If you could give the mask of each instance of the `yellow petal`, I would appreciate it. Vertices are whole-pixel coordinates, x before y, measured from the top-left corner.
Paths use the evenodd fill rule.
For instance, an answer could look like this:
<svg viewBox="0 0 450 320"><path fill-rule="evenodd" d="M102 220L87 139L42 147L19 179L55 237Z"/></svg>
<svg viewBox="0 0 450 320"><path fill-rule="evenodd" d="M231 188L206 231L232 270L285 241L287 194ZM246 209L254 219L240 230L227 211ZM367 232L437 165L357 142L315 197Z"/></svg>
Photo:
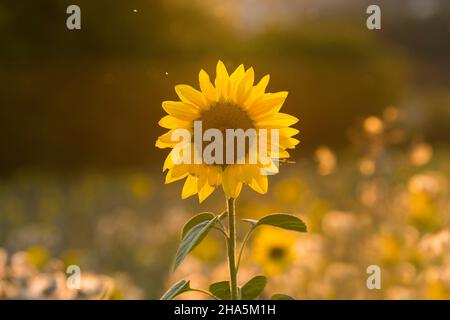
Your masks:
<svg viewBox="0 0 450 320"><path fill-rule="evenodd" d="M231 188L232 190L229 174L228 167L227 167L224 172L223 175L223 179L222 184L224 192L227 198L231 198L232 197L232 193Z"/></svg>
<svg viewBox="0 0 450 320"><path fill-rule="evenodd" d="M173 129L164 134L159 137L156 143L156 146L160 148L172 148L178 144L182 140L181 138L177 140L173 139L173 134L175 129Z"/></svg>
<svg viewBox="0 0 450 320"><path fill-rule="evenodd" d="M217 166L214 166L210 168L208 175L208 183L212 186L219 186L221 183L222 170L221 168Z"/></svg>
<svg viewBox="0 0 450 320"><path fill-rule="evenodd" d="M285 159L290 158L290 155L288 151L282 151L284 152L280 152L278 155L278 158L281 159Z"/></svg>
<svg viewBox="0 0 450 320"><path fill-rule="evenodd" d="M246 72L239 84L237 88L236 95L236 102L241 105L243 104L243 103L247 98L250 93L253 86L254 78L254 72L253 68L249 68Z"/></svg>
<svg viewBox="0 0 450 320"><path fill-rule="evenodd" d="M197 171L196 169L198 180L197 187L198 191L199 191L203 188L205 184L208 184L208 174L209 170L208 166L198 165L194 167L197 167L198 169Z"/></svg>
<svg viewBox="0 0 450 320"><path fill-rule="evenodd" d="M227 98L228 89L229 85L229 76L227 71L222 61L219 60L217 64L216 71L215 87L216 87L218 98L220 100Z"/></svg>
<svg viewBox="0 0 450 320"><path fill-rule="evenodd" d="M279 93L266 94L261 98L256 100L252 105L248 107L248 111L252 118L258 121L260 120L264 120L271 117L275 113L279 112L288 95L288 92L277 92Z"/></svg>
<svg viewBox="0 0 450 320"><path fill-rule="evenodd" d="M182 164L174 166L172 170L171 169L172 174L171 174L173 178L178 178L184 176L188 173L189 173L189 165Z"/></svg>
<svg viewBox="0 0 450 320"><path fill-rule="evenodd" d="M162 119L157 123L162 127L168 129L172 129L185 128L187 129L192 127L193 123L190 121L184 121L169 115L162 117Z"/></svg>
<svg viewBox="0 0 450 320"><path fill-rule="evenodd" d="M213 166L209 171L208 174L208 184L215 186L217 181L217 171L216 171Z"/></svg>
<svg viewBox="0 0 450 320"><path fill-rule="evenodd" d="M200 116L200 111L198 108L191 104L181 102L169 101L164 101L162 105L163 109L170 115L179 119L186 121L192 121L196 119Z"/></svg>
<svg viewBox="0 0 450 320"><path fill-rule="evenodd" d="M280 159L285 159L290 157L290 155L287 151L282 148L276 149L274 147L274 151L270 151L269 154L269 155L271 158Z"/></svg>
<svg viewBox="0 0 450 320"><path fill-rule="evenodd" d="M192 144L189 142L187 142L186 145L180 145L180 148L175 148L171 150L166 161L164 165L163 171L167 168L171 169L172 168L176 165L184 164L188 164L190 162L190 158L186 159L183 158L184 154L184 149L186 148L187 150L191 149L192 150ZM192 157L192 152L191 152L190 156Z"/></svg>
<svg viewBox="0 0 450 320"><path fill-rule="evenodd" d="M174 171L173 170L169 170L166 176L165 181L166 184L174 182L180 180L184 178L188 175L188 172L183 173L185 174L178 175L174 175Z"/></svg>
<svg viewBox="0 0 450 320"><path fill-rule="evenodd" d="M239 196L242 189L243 184L241 183L243 182L237 182L237 183L234 190L233 197L233 198L237 198Z"/></svg>
<svg viewBox="0 0 450 320"><path fill-rule="evenodd" d="M230 76L230 80L235 81L242 79L245 73L245 69L243 64L240 64Z"/></svg>
<svg viewBox="0 0 450 320"><path fill-rule="evenodd" d="M158 139L155 144L155 146L161 149L168 148L172 148L174 147L173 143L171 143L169 144L162 141Z"/></svg>
<svg viewBox="0 0 450 320"><path fill-rule="evenodd" d="M158 139L165 143L170 143L175 144L179 142L172 139L174 130L169 130L169 131L159 137Z"/></svg>
<svg viewBox="0 0 450 320"><path fill-rule="evenodd" d="M260 174L256 176L255 176L249 185L252 189L261 194L263 194L267 193L268 187L268 178L266 175L262 175Z"/></svg>
<svg viewBox="0 0 450 320"><path fill-rule="evenodd" d="M236 69L230 76L230 78L228 90L227 95L233 99L234 100L235 100L236 92L239 85L239 84L244 76L245 72L245 67L241 64Z"/></svg>
<svg viewBox="0 0 450 320"><path fill-rule="evenodd" d="M175 85L175 90L181 101L185 103L192 104L202 109L206 108L207 104L207 102L205 98L201 92L195 89L188 85L177 85L176 87Z"/></svg>
<svg viewBox="0 0 450 320"><path fill-rule="evenodd" d="M259 166L255 164L243 164L245 165L241 165L240 175L239 176L240 178L243 182L248 184L253 180L254 176L259 174Z"/></svg>
<svg viewBox="0 0 450 320"><path fill-rule="evenodd" d="M270 159L269 163L267 164L262 164L261 167L262 171L259 171L265 173L265 175L273 175L278 173L279 172L279 168L275 163L273 159Z"/></svg>
<svg viewBox="0 0 450 320"><path fill-rule="evenodd" d="M287 128L283 128L279 129L280 138L283 137L288 137L288 138L293 136L299 133L299 130L294 128L288 127Z"/></svg>
<svg viewBox="0 0 450 320"><path fill-rule="evenodd" d="M172 157L172 153L173 149L166 158L164 162L163 168L163 172L174 167L175 164L174 163Z"/></svg>
<svg viewBox="0 0 450 320"><path fill-rule="evenodd" d="M207 182L200 190L198 193L199 202L202 203L208 196L212 194L216 187L210 186Z"/></svg>
<svg viewBox="0 0 450 320"><path fill-rule="evenodd" d="M222 185L227 198L237 198L239 195L241 191L242 187L242 182L238 180L237 171L238 167L232 165L227 167L224 172L223 177Z"/></svg>
<svg viewBox="0 0 450 320"><path fill-rule="evenodd" d="M276 113L269 118L263 121L259 121L255 123L258 128L279 128L291 126L299 121L299 119L291 115L283 113Z"/></svg>
<svg viewBox="0 0 450 320"><path fill-rule="evenodd" d="M200 88L205 97L208 101L209 103L214 102L217 100L217 94L216 90L212 84L210 80L210 78L208 74L202 69L199 73L199 82Z"/></svg>
<svg viewBox="0 0 450 320"><path fill-rule="evenodd" d="M244 107L247 108L252 105L253 102L264 95L266 89L270 79L270 75L265 75L260 81L257 85L252 88L250 94L248 98L244 103Z"/></svg>
<svg viewBox="0 0 450 320"><path fill-rule="evenodd" d="M295 148L296 145L300 143L301 142L297 139L293 138L286 138L280 137L280 146L286 149L290 149Z"/></svg>
<svg viewBox="0 0 450 320"><path fill-rule="evenodd" d="M192 175L188 175L182 190L182 199L185 199L197 193L197 178L193 177Z"/></svg>

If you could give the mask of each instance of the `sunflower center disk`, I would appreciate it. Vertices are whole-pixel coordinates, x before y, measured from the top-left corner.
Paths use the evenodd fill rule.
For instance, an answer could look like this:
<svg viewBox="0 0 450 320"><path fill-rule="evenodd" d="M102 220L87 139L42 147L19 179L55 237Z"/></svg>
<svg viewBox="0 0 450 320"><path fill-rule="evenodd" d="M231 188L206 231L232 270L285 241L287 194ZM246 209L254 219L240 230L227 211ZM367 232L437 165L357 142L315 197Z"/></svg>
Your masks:
<svg viewBox="0 0 450 320"><path fill-rule="evenodd" d="M229 103L217 103L208 110L201 112L201 119L203 123L203 130L212 129L217 129L221 130L223 135L225 135L225 129L245 129L253 128L253 122L244 110L240 107L236 105Z"/></svg>
<svg viewBox="0 0 450 320"><path fill-rule="evenodd" d="M234 150L233 154L234 158L233 162L238 164L238 160L246 160L242 159L249 153L249 138L245 138L245 151L243 156L238 156L238 144L243 142L239 139L227 139L227 129L231 129L237 134L236 130L241 129L245 132L249 129L255 129L254 124L252 120L242 108L232 103L216 103L208 110L202 111L200 118L202 125L203 133L210 129L218 129L222 134L223 165L226 159L232 156L230 154L227 158L227 151ZM202 142L203 151L210 142Z"/></svg>
<svg viewBox="0 0 450 320"><path fill-rule="evenodd" d="M273 260L278 260L276 261L282 260L286 253L284 248L276 247L274 247L270 249L269 253L269 257Z"/></svg>

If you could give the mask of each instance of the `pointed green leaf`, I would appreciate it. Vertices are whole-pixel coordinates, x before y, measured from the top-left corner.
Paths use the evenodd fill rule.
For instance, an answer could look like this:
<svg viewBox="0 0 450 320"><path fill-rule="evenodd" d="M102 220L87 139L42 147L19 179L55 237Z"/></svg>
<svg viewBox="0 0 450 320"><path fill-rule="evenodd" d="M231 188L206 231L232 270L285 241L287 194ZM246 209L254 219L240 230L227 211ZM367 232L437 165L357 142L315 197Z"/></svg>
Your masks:
<svg viewBox="0 0 450 320"><path fill-rule="evenodd" d="M267 278L263 276L256 276L250 280L243 286L241 290L241 294L242 300L253 300L259 296L264 289L266 285L267 281Z"/></svg>
<svg viewBox="0 0 450 320"><path fill-rule="evenodd" d="M252 227L255 227L257 225L258 221L253 219L240 219L243 221L248 223L252 225Z"/></svg>
<svg viewBox="0 0 450 320"><path fill-rule="evenodd" d="M181 239L183 239L189 230L200 223L211 219L214 218L214 214L209 212L203 212L201 213L200 213L191 218L184 226L182 232Z"/></svg>
<svg viewBox="0 0 450 320"><path fill-rule="evenodd" d="M185 280L183 279L174 284L171 288L169 288L165 294L159 299L162 300L171 300L177 296L178 295L182 293L190 290L190 282L189 280Z"/></svg>
<svg viewBox="0 0 450 320"><path fill-rule="evenodd" d="M294 298L288 295L284 294L274 294L271 298L270 300L295 300Z"/></svg>
<svg viewBox="0 0 450 320"><path fill-rule="evenodd" d="M230 289L230 285L229 281L221 281L211 284L209 287L209 291L215 295L217 297L223 300L230 300L231 296Z"/></svg>
<svg viewBox="0 0 450 320"><path fill-rule="evenodd" d="M257 222L256 226L265 225L269 225L285 229L290 230L301 232L306 232L307 230L305 223L302 220L295 216L286 214L272 214L262 218Z"/></svg>
<svg viewBox="0 0 450 320"><path fill-rule="evenodd" d="M199 244L208 233L214 223L216 222L217 218L215 215L211 220L207 220L200 223L191 228L186 234L182 240L176 254L174 268L173 270L175 271L188 254Z"/></svg>

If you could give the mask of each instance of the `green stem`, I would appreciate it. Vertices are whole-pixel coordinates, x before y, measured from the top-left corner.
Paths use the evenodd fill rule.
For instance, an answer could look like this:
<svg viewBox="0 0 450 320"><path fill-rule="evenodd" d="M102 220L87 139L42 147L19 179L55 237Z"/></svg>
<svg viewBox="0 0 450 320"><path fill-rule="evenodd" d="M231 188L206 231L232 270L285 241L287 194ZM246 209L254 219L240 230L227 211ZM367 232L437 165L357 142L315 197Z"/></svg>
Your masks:
<svg viewBox="0 0 450 320"><path fill-rule="evenodd" d="M221 226L224 231L225 229L225 227L223 223L222 222L223 217L226 215L227 215L227 211L224 211L224 212L220 214L217 220L220 225Z"/></svg>
<svg viewBox="0 0 450 320"><path fill-rule="evenodd" d="M240 248L238 256L236 271L236 273L239 269L242 254L245 247L246 243L248 240L254 229L253 228L249 230L245 236Z"/></svg>
<svg viewBox="0 0 450 320"><path fill-rule="evenodd" d="M235 225L235 199L229 198L227 200L228 222L229 231L228 240L229 238L228 245L228 257L230 273L230 284L231 300L237 300L238 296L237 283L237 271L235 261L236 234Z"/></svg>
<svg viewBox="0 0 450 320"><path fill-rule="evenodd" d="M209 296L215 300L220 300L219 298L210 292L205 290L199 289L192 289L191 287L190 291L199 292L205 294Z"/></svg>
<svg viewBox="0 0 450 320"><path fill-rule="evenodd" d="M215 227L214 225L213 229L215 229L221 232L224 236L226 240L227 242L228 240L228 236L224 229L221 227Z"/></svg>

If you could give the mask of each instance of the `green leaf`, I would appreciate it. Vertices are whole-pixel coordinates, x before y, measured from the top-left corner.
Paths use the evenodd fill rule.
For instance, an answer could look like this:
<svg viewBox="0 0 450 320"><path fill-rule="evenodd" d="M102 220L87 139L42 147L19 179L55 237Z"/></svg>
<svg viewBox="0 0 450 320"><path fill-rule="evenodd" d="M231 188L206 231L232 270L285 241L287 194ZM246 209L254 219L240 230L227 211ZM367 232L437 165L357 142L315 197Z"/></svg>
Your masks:
<svg viewBox="0 0 450 320"><path fill-rule="evenodd" d="M213 217L214 219L214 214L209 212L204 212L200 213L191 218L184 226L182 232L181 239L183 239L189 230L193 228L195 226L204 221L211 220Z"/></svg>
<svg viewBox="0 0 450 320"><path fill-rule="evenodd" d="M266 285L267 281L267 278L263 276L256 276L250 280L243 286L241 290L241 294L242 300L253 300L259 296L264 289Z"/></svg>
<svg viewBox="0 0 450 320"><path fill-rule="evenodd" d="M222 281L211 284L209 287L209 291L212 293L217 297L223 300L231 300L230 285L229 281Z"/></svg>
<svg viewBox="0 0 450 320"><path fill-rule="evenodd" d="M269 225L285 229L290 230L301 232L306 232L307 230L305 223L300 219L295 216L286 214L273 214L264 217L259 220L255 226L256 227L262 225Z"/></svg>
<svg viewBox="0 0 450 320"><path fill-rule="evenodd" d="M162 300L171 300L177 296L178 295L182 293L190 290L190 282L189 280L185 280L183 279L174 284L171 288L169 288L165 294L159 299Z"/></svg>
<svg viewBox="0 0 450 320"><path fill-rule="evenodd" d="M208 233L214 223L216 222L217 218L215 215L211 220L207 220L200 223L191 228L186 234L182 240L176 254L174 267L173 270L175 271L188 254L199 244Z"/></svg>
<svg viewBox="0 0 450 320"><path fill-rule="evenodd" d="M284 294L274 294L271 298L270 300L295 300L294 298L288 295Z"/></svg>
<svg viewBox="0 0 450 320"><path fill-rule="evenodd" d="M252 225L252 227L255 227L257 225L258 221L253 219L240 219L243 221L248 223Z"/></svg>

